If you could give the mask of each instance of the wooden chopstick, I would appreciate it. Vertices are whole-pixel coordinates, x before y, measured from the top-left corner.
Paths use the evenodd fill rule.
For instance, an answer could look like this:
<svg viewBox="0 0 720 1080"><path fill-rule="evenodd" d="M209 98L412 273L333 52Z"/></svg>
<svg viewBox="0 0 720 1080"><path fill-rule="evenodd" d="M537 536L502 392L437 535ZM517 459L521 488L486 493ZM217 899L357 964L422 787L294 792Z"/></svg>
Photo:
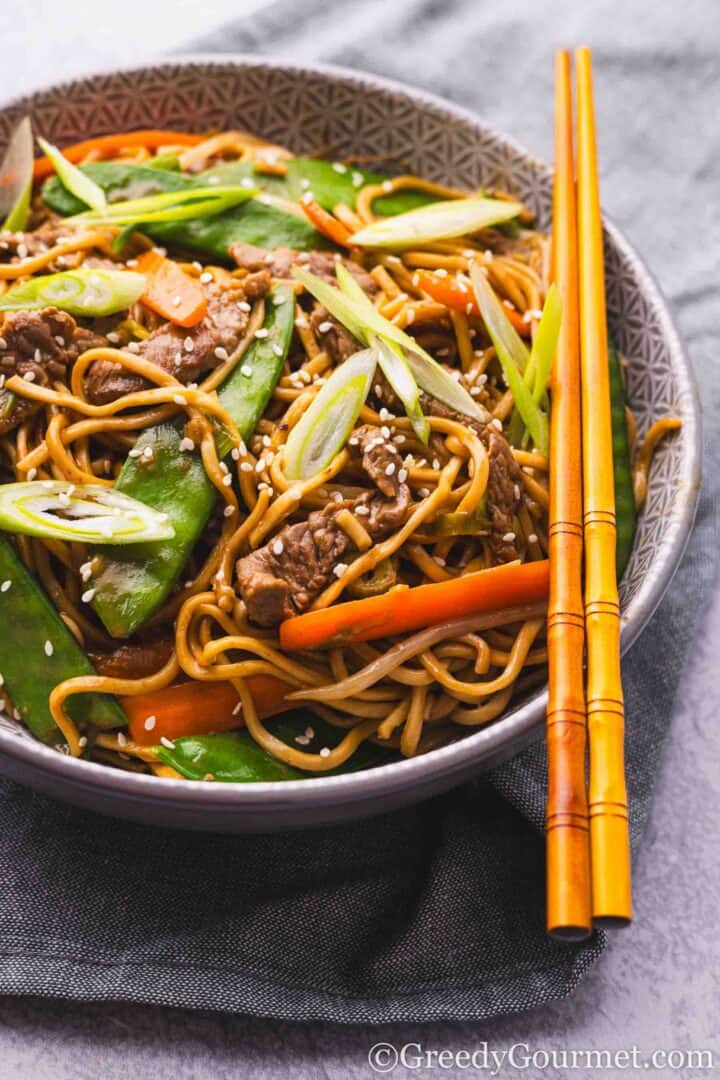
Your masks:
<svg viewBox="0 0 720 1080"><path fill-rule="evenodd" d="M624 768L624 709L620 665L620 615L616 576L616 532L603 249L590 49L583 47L574 52L577 90L577 181L584 504L585 576L585 615L587 642L587 707L590 759L589 799L593 919L596 926L615 927L629 924L632 914L628 810Z"/></svg>
<svg viewBox="0 0 720 1080"><path fill-rule="evenodd" d="M591 933L590 849L585 771L586 733L583 660L584 628L582 585L582 558L583 554L581 428L576 191L574 182L571 72L569 52L560 49L555 57L555 177L553 197L552 276L562 297L562 321L552 380L552 417L549 464L550 476L549 541L550 583L547 629L549 664L549 693L547 714L548 794L546 813L546 920L548 933L559 940L579 940Z"/></svg>

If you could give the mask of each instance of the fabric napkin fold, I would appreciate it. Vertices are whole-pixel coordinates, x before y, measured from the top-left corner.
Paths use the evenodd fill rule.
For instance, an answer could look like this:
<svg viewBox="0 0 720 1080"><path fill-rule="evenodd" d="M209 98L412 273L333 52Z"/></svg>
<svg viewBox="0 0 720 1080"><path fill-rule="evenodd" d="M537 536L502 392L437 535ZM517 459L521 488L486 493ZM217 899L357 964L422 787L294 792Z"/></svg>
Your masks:
<svg viewBox="0 0 720 1080"><path fill-rule="evenodd" d="M245 837L188 834L118 822L63 806L9 783L0 784L0 993L37 994L86 1000L120 1000L231 1011L289 1019L361 1022L481 1019L536 1006L568 994L604 948L602 935L578 946L556 946L544 933L544 848L545 754L540 742L500 769L450 793L386 817L298 834ZM700 62L680 11L639 3L634 16L640 34L618 32L613 3L603 0L593 12L605 203L630 230L670 290L701 379L704 401L720 403L720 377L711 365L711 336L717 325L717 220L710 213L720 172L720 138L710 116L716 66ZM561 0L532 22L520 0L493 7L466 0L396 0L392 6L375 0L281 1L260 14L228 26L193 47L207 51L261 51L285 59L336 62L407 80L479 110L494 124L550 154L552 50L559 39L579 38L577 4ZM708 480L691 544L666 599L624 662L627 709L627 750L633 841L636 851L650 810L653 784L672 715L675 691L711 587L717 543L718 424L710 406L708 418ZM674 131L673 109L680 98L696 120L693 139ZM652 191L647 190L648 162L662 162L672 134L681 141L679 157L653 173ZM668 219L666 206L679 206L689 176L695 197L684 202L682 228ZM637 119L645 108L652 110L652 131Z"/></svg>

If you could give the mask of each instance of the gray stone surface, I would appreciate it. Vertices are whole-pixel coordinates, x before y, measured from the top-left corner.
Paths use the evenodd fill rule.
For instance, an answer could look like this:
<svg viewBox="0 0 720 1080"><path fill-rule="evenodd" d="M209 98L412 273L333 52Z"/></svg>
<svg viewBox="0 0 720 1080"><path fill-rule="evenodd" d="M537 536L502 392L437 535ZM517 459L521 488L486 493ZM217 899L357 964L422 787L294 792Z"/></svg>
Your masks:
<svg viewBox="0 0 720 1080"><path fill-rule="evenodd" d="M683 1070L673 1075L708 1076L720 1074L720 927L717 822L720 799L720 673L720 598L717 591L681 686L648 833L635 872L636 919L631 929L614 937L607 951L572 998L544 1009L482 1025L421 1025L379 1029L287 1024L145 1007L67 1004L33 999L3 999L0 1006L0 1076L54 1080L299 1076L332 1080L370 1076L366 1051L378 1040L422 1043L427 1049L475 1048L485 1041L497 1051L522 1042L534 1049L641 1048L713 1049L716 1063L712 1071ZM655 12L669 2L561 6L568 15L561 27L566 41L614 41L634 63L617 70L613 99L620 111L607 109L608 88L598 88L606 206L648 258L671 300L680 306L680 330L689 338L695 361L712 362L719 312L709 319L702 301L703 282L717 272L716 192L707 182L714 164L690 179L683 168L683 140L708 137L719 111L705 100L699 114L699 83L717 88L717 6L711 1L686 0L671 32L659 30ZM142 4L137 0L106 0L98 19L88 1L5 0L0 16L0 91L5 96L55 77L135 58L177 46L227 17L235 17L263 1L205 0L202 6L187 0ZM540 131L513 104L527 92L521 67L508 56L505 92L487 95L490 119L546 156L550 149L550 123ZM689 238L682 234L682 205L686 199L705 200L692 217L707 226L692 242L704 252L688 281L682 260ZM511 9L492 48L533 31L533 22L518 22L522 4L506 4ZM624 166L623 148L627 139L645 147L646 175L639 177ZM678 50L695 54L697 79L682 87L673 78ZM528 1069L523 1076L587 1077L613 1074L602 1070ZM653 170L661 168L669 202L653 205ZM652 125L657 102L674 93L664 130ZM438 41L429 58L443 93L443 41ZM470 1075L455 1069L430 1072L397 1068L393 1076ZM550 99L550 51L546 70L538 78L538 91ZM547 0L533 7L538 21L557 8ZM720 401L705 397L706 412L715 413ZM29 46L41 26L40 48ZM520 1075L504 1068L502 1076Z"/></svg>

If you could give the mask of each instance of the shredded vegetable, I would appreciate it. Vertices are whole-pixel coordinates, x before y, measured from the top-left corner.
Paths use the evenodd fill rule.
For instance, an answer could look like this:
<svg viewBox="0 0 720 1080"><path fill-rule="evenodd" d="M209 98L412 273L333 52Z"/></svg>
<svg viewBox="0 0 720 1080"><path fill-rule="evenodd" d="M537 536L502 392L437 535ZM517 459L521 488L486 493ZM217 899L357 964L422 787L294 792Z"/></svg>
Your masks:
<svg viewBox="0 0 720 1080"><path fill-rule="evenodd" d="M107 202L104 192L99 186L76 166L66 159L58 148L41 137L36 140L46 156L52 163L59 179L65 188L96 212L101 213L106 210Z"/></svg>
<svg viewBox="0 0 720 1080"><path fill-rule="evenodd" d="M353 245L367 247L403 248L474 233L480 230L516 218L523 208L520 204L509 200L479 197L441 201L393 217L376 221L353 234L349 240Z"/></svg>
<svg viewBox="0 0 720 1080"><path fill-rule="evenodd" d="M166 192L108 204L104 210L83 212L74 216L71 221L120 226L175 222L219 214L259 194L259 189L236 186L209 186Z"/></svg>
<svg viewBox="0 0 720 1080"><path fill-rule="evenodd" d="M31 123L29 117L24 117L13 132L0 168L0 218L4 218L3 228L12 231L22 231L27 224L32 189L33 169L33 141Z"/></svg>
<svg viewBox="0 0 720 1080"><path fill-rule="evenodd" d="M104 544L125 544L167 539L175 534L166 514L155 511L146 505L115 490L95 485L75 485L62 481L49 480L14 483L0 486L0 529L41 538Z"/></svg>
<svg viewBox="0 0 720 1080"><path fill-rule="evenodd" d="M285 448L286 472L291 480L307 479L317 474L342 450L352 431L371 386L377 362L377 353L371 349L356 353L335 370L291 432Z"/></svg>
<svg viewBox="0 0 720 1080"><path fill-rule="evenodd" d="M76 270L36 277L14 287L0 297L0 311L29 310L39 310L48 306L54 306L74 316L101 317L125 310L138 300L147 287L145 275L130 271L80 268Z"/></svg>

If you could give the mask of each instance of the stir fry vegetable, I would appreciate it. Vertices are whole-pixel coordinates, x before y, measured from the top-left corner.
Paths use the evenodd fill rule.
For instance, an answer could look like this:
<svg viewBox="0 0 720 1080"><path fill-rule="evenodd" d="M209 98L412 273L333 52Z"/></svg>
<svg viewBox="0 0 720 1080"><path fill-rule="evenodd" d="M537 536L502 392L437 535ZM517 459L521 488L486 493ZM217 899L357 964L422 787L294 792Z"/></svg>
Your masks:
<svg viewBox="0 0 720 1080"><path fill-rule="evenodd" d="M418 287L433 299L453 310L459 311L471 316L480 317L481 313L471 287L460 277L441 277L429 272L418 271ZM531 332L531 324L520 314L512 308L506 307L505 313L515 330L523 337L529 337Z"/></svg>
<svg viewBox="0 0 720 1080"><path fill-rule="evenodd" d="M146 276L145 290L142 295L142 301L154 311L177 325L191 328L203 319L207 311L207 300L203 289L199 282L183 271L176 261L166 258L154 249L144 253L138 260L138 270Z"/></svg>
<svg viewBox="0 0 720 1080"><path fill-rule="evenodd" d="M0 311L39 310L49 306L56 307L74 316L87 317L103 317L125 310L138 300L146 288L145 275L130 271L120 270L79 268L75 270L35 277L12 288L0 297Z"/></svg>
<svg viewBox="0 0 720 1080"><path fill-rule="evenodd" d="M15 483L0 485L0 529L19 534L59 540L103 544L130 544L171 538L175 534L166 514L155 511L123 493L97 485L76 485L61 481L46 480Z"/></svg>
<svg viewBox="0 0 720 1080"><path fill-rule="evenodd" d="M173 223L217 215L246 201L259 193L259 189L243 187L209 187L196 187L182 192L171 192L155 195L150 195L109 205L105 208L78 214L72 219L90 224L105 224L119 226L136 226L141 224L146 227L156 224Z"/></svg>
<svg viewBox="0 0 720 1080"><path fill-rule="evenodd" d="M322 471L344 447L353 429L371 387L377 361L377 351L370 349L355 354L335 369L300 420L291 431L285 449L286 473L294 481L307 479Z"/></svg>
<svg viewBox="0 0 720 1080"><path fill-rule="evenodd" d="M230 682L184 682L156 692L123 698L122 703L129 720L130 737L140 745L155 745L163 738L174 740L184 736L218 733L234 730L245 724L237 692ZM263 719L294 707L285 700L290 686L272 676L257 675L247 678L247 685L254 701L258 716Z"/></svg>
<svg viewBox="0 0 720 1080"><path fill-rule="evenodd" d="M24 117L13 132L0 168L0 219L4 219L2 227L10 231L22 231L27 223L32 191L33 169L33 139L30 118Z"/></svg>
<svg viewBox="0 0 720 1080"><path fill-rule="evenodd" d="M372 248L383 248L400 249L474 233L490 226L511 220L523 211L522 205L509 200L479 197L466 199L444 200L388 219L376 221L353 234L351 240L353 245Z"/></svg>
<svg viewBox="0 0 720 1080"><path fill-rule="evenodd" d="M93 578L95 609L110 633L117 637L126 637L143 625L168 596L206 524L215 500L215 491L205 471L199 453L181 451L182 426L169 423L145 430L134 446L141 454L127 459L116 483L117 489L167 514L175 532L173 539L131 548L110 548L99 554ZM293 332L294 307L290 288L279 286L267 297L264 327L268 335L253 342L242 366L251 369L250 376L244 375L237 366L218 390L220 401L235 422L243 438L248 439L263 412L282 369ZM218 453L222 458L231 450L227 439L218 435ZM154 469L143 466L145 452L154 461Z"/></svg>
<svg viewBox="0 0 720 1080"><path fill-rule="evenodd" d="M50 745L60 745L64 741L50 711L48 703L51 692L59 682L72 677L95 674L91 663L60 617L33 575L28 571L8 542L0 537L0 620L5 628L12 626L12 633L0 633L0 670L2 685L9 695L19 716L38 740ZM105 728L126 726L127 718L115 698L92 693L73 697L68 709L74 719Z"/></svg>
<svg viewBox="0 0 720 1080"><path fill-rule="evenodd" d="M64 157L61 151L42 137L37 138L38 143L48 159L52 164L62 185L83 203L99 213L105 212L107 208L107 203L104 191L87 175Z"/></svg>
<svg viewBox="0 0 720 1080"><path fill-rule="evenodd" d="M219 782L242 783L309 779L313 774L292 767L273 757L254 742L246 731L236 733L186 737L178 739L172 748L162 745L156 747L157 757L189 779L202 780L210 777ZM328 724L312 713L297 709L266 724L275 737L292 746L300 735L303 739L303 749L309 753L318 753L325 747L331 749L339 743L344 733ZM371 744L363 743L347 762L335 769L326 771L323 775L335 775L372 767L390 760L389 752Z"/></svg>
<svg viewBox="0 0 720 1080"><path fill-rule="evenodd" d="M67 161L78 163L90 155L104 156L135 147L154 149L170 145L175 146L179 145L192 146L201 142L207 136L174 131L153 129L110 134L81 141L64 148L62 152ZM47 157L36 160L34 167L34 180L40 180L50 175L54 169L52 163Z"/></svg>
<svg viewBox="0 0 720 1080"><path fill-rule="evenodd" d="M451 408L481 420L487 420L487 414L479 407L466 390L411 337L384 317L370 304L364 305L299 266L293 268L294 275L312 295L360 341L368 344L374 334L401 347L410 370L421 388Z"/></svg>
<svg viewBox="0 0 720 1080"><path fill-rule="evenodd" d="M384 595L336 605L304 614L284 621L280 627L280 647L290 650L303 650L387 637L469 615L503 609L514 605L538 602L547 599L549 582L547 560L521 564L509 564L457 577L447 581L393 591Z"/></svg>

